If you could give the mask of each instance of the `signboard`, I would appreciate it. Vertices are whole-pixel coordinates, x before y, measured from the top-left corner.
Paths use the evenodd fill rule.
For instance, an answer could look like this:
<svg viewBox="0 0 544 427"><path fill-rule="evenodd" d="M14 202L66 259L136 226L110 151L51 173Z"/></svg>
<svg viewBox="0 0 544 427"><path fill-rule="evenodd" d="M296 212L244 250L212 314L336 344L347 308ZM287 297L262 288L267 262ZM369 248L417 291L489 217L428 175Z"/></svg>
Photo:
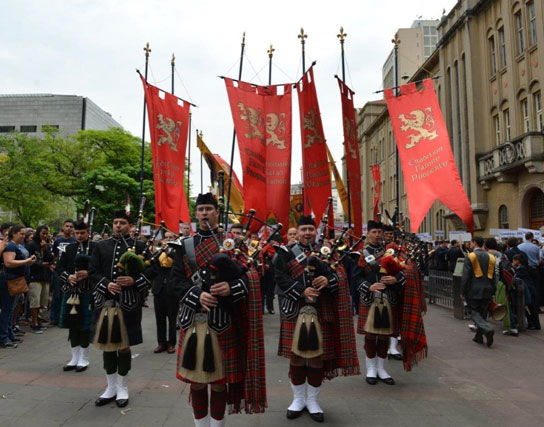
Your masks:
<svg viewBox="0 0 544 427"><path fill-rule="evenodd" d="M151 226L147 225L146 226L142 226L141 231L141 235L147 236L151 235Z"/></svg>
<svg viewBox="0 0 544 427"><path fill-rule="evenodd" d="M434 233L436 237L445 237L445 231L443 230L435 230Z"/></svg>

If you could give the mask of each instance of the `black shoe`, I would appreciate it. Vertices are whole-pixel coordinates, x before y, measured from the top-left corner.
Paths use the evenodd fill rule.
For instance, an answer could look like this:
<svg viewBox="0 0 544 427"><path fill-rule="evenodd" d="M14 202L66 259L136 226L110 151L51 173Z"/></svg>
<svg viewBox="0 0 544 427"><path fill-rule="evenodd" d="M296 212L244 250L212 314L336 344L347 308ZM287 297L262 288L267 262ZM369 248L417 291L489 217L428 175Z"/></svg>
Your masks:
<svg viewBox="0 0 544 427"><path fill-rule="evenodd" d="M541 329L540 325L531 325L526 328L529 330L541 330Z"/></svg>
<svg viewBox="0 0 544 427"><path fill-rule="evenodd" d="M9 348L7 349L13 348L17 348L18 346L17 344L10 341L5 343L0 343L0 348Z"/></svg>
<svg viewBox="0 0 544 427"><path fill-rule="evenodd" d="M388 357L388 359L401 360L403 360L403 358L401 354L389 354Z"/></svg>
<svg viewBox="0 0 544 427"><path fill-rule="evenodd" d="M390 378L384 378L386 379L379 378L380 380L381 381L388 385L395 385L395 382L392 377L388 377Z"/></svg>
<svg viewBox="0 0 544 427"><path fill-rule="evenodd" d="M378 377L366 377L365 379L368 384L371 385L376 385L378 381L377 378Z"/></svg>
<svg viewBox="0 0 544 427"><path fill-rule="evenodd" d="M97 406L103 406L115 400L116 398L116 396L115 396L108 398L104 398L100 397L96 399L95 404Z"/></svg>
<svg viewBox="0 0 544 427"><path fill-rule="evenodd" d="M76 366L76 372L80 373L81 372L85 371L87 369L88 365L86 366Z"/></svg>
<svg viewBox="0 0 544 427"><path fill-rule="evenodd" d="M323 422L324 420L324 414L320 412L318 413L310 413L310 415L311 419L317 422Z"/></svg>
<svg viewBox="0 0 544 427"><path fill-rule="evenodd" d="M273 308L269 308L268 310L269 314L274 315L275 313L274 309Z"/></svg>
<svg viewBox="0 0 544 427"><path fill-rule="evenodd" d="M76 369L76 365L66 365L63 367L63 371L68 372L66 371L71 371Z"/></svg>
<svg viewBox="0 0 544 427"><path fill-rule="evenodd" d="M485 334L486 339L487 343L487 347L491 347L491 346L493 343L494 332L493 330Z"/></svg>
<svg viewBox="0 0 544 427"><path fill-rule="evenodd" d="M290 419L294 419L298 418L302 414L304 410L298 411L287 410L286 415L287 418Z"/></svg>
<svg viewBox="0 0 544 427"><path fill-rule="evenodd" d="M23 339L15 337L12 339L11 340L12 342L19 343L19 344L23 342Z"/></svg>
<svg viewBox="0 0 544 427"><path fill-rule="evenodd" d="M129 402L129 399L117 399L115 402L118 407L122 408L127 406Z"/></svg>
<svg viewBox="0 0 544 427"><path fill-rule="evenodd" d="M476 334L473 339L473 341L479 344L483 344L483 336L480 334Z"/></svg>

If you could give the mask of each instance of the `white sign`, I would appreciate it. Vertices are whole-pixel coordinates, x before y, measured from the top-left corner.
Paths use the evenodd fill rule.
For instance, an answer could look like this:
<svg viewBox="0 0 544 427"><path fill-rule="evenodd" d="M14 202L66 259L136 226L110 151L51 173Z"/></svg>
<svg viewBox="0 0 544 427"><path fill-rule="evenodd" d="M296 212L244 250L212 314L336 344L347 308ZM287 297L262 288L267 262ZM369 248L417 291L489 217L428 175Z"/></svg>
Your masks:
<svg viewBox="0 0 544 427"><path fill-rule="evenodd" d="M142 226L141 230L141 234L145 236L147 236L151 235L151 226L147 225L148 226Z"/></svg>
<svg viewBox="0 0 544 427"><path fill-rule="evenodd" d="M456 239L462 242L470 242L472 239L472 234L468 232L463 232L462 234L458 234Z"/></svg>
<svg viewBox="0 0 544 427"><path fill-rule="evenodd" d="M434 232L436 237L445 237L445 231L443 230L435 230L435 232Z"/></svg>
<svg viewBox="0 0 544 427"><path fill-rule="evenodd" d="M521 237L524 237L525 233L531 232L534 236L536 239L540 239L542 237L542 233L538 230L527 229L523 228L517 228L518 231L523 233L523 236Z"/></svg>

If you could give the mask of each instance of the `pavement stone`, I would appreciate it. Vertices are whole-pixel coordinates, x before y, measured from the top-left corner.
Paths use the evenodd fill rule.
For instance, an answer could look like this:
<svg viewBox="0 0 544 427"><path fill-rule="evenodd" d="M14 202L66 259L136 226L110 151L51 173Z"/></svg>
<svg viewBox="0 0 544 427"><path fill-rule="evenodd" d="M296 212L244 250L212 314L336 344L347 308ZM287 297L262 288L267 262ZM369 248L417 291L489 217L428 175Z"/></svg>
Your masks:
<svg viewBox="0 0 544 427"><path fill-rule="evenodd" d="M325 424L336 426L454 426L495 426L544 425L544 365L541 361L544 336L540 331L525 333L516 338L502 336L498 325L494 346L490 348L473 343L466 322L454 319L450 310L430 305L425 321L429 345L429 356L410 372L404 372L400 362L390 361L387 368L398 384L392 387L381 383L375 386L368 386L364 380L363 337L357 336L357 346L362 372L361 376L339 378L324 382L320 402L325 412ZM144 344L133 348L133 368L129 376L130 402L124 414L114 403L101 408L95 407L94 401L106 385L100 351L90 348L91 365L84 373L62 372L62 366L70 359L66 330L50 328L41 335L27 334L24 342L17 350L0 350L0 426L36 427L63 426L192 426L192 411L188 401L189 386L175 379L176 355L152 353L156 343L153 309L144 309ZM299 427L316 425L306 413L292 423L285 420L285 411L292 399L287 375L288 361L276 356L279 325L279 316L264 315L266 349L268 408L265 414L251 415L241 414L229 416L227 424L239 426L270 426L291 425Z"/></svg>

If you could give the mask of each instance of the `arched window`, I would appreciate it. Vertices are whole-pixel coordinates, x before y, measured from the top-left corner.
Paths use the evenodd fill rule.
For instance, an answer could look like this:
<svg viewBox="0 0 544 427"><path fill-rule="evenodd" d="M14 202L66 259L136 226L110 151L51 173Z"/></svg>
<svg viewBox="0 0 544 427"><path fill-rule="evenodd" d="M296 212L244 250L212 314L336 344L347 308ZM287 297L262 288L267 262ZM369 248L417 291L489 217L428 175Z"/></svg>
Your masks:
<svg viewBox="0 0 544 427"><path fill-rule="evenodd" d="M508 210L507 206L503 205L499 206L498 217L499 228L506 229L510 228L509 227Z"/></svg>

